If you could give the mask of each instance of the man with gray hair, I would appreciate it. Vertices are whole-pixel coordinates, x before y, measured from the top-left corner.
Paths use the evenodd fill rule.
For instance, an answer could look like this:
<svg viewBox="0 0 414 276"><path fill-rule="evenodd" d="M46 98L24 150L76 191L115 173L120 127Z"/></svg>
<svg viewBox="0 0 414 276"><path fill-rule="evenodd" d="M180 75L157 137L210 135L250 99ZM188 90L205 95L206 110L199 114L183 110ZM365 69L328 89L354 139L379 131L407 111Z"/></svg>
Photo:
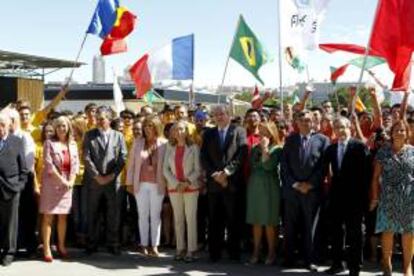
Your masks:
<svg viewBox="0 0 414 276"><path fill-rule="evenodd" d="M348 256L347 265L351 276L355 276L359 275L363 259L362 258L363 240L362 225L363 213L368 209L368 193L371 175L369 151L366 145L360 141L351 137L351 123L349 119L345 117L339 117L334 120L334 131L337 138L338 142L329 146L326 150L324 164L325 171L331 181L328 196L328 213L330 214L331 228L329 232L332 234L332 255L333 261L332 265L326 272L329 274L336 274L345 270L344 256ZM345 255L345 240L349 241L349 252Z"/></svg>
<svg viewBox="0 0 414 276"><path fill-rule="evenodd" d="M230 115L225 106L220 105L213 108L212 112L217 126L213 128L206 130L203 136L203 141L200 154L202 166L206 173L207 179L207 188L209 215L209 233L208 237L210 261L215 262L221 258L222 247L224 243L225 227L227 230L227 241L230 258L234 260L240 260L240 234L241 220L239 214L243 179L242 167L244 158L247 154L247 147L246 134L245 130L241 127L230 124Z"/></svg>
<svg viewBox="0 0 414 276"><path fill-rule="evenodd" d="M28 171L26 167L26 162L24 153L22 140L9 132L11 121L8 114L2 112L0 115L0 253L2 265L7 266L11 264L14 258L17 248L18 214L20 193L24 187L27 180Z"/></svg>
<svg viewBox="0 0 414 276"><path fill-rule="evenodd" d="M120 184L120 174L125 164L127 156L127 150L123 134L110 128L111 112L107 107L99 107L96 114L97 124L97 128L91 130L85 134L83 149L85 168L83 181L88 190L88 244L87 253L92 254L97 250L99 238L99 213L101 201L104 201L106 205L106 231L107 235L106 240L109 252L115 255L120 255L119 234L121 195Z"/></svg>

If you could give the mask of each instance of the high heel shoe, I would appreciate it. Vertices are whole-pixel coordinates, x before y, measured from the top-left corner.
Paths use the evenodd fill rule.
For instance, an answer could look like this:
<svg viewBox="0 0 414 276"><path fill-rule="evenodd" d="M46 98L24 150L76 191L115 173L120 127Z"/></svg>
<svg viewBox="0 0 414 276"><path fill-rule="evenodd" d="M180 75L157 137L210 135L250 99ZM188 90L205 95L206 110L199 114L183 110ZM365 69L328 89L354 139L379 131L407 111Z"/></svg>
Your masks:
<svg viewBox="0 0 414 276"><path fill-rule="evenodd" d="M44 261L48 263L54 262L53 261L53 257L51 256L46 256L46 254L43 258Z"/></svg>
<svg viewBox="0 0 414 276"><path fill-rule="evenodd" d="M64 260L65 260L69 259L69 255L66 249L64 250L63 250L59 248L57 250L60 258Z"/></svg>

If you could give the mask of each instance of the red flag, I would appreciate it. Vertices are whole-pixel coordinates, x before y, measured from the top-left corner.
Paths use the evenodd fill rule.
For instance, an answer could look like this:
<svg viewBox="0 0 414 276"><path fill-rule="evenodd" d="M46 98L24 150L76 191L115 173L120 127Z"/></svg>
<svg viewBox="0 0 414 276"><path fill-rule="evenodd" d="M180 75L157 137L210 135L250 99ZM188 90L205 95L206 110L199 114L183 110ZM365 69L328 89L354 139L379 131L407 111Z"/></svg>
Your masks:
<svg viewBox="0 0 414 276"><path fill-rule="evenodd" d="M411 67L411 56L414 49L414 0L381 0L378 7L378 12L373 27L372 34L370 40L370 46L374 51L379 52L380 56L386 59L391 70L395 73L395 77L393 85L393 90L406 90L409 86Z"/></svg>
<svg viewBox="0 0 414 276"><path fill-rule="evenodd" d="M129 11L125 8L124 7L120 7L117 11L117 19L111 31L110 35L114 38L124 38L130 34L133 30L135 27L136 20L136 16Z"/></svg>
<svg viewBox="0 0 414 276"><path fill-rule="evenodd" d="M251 100L251 102L252 108L259 109L261 108L260 94L257 86L255 86L255 88L253 92L253 96Z"/></svg>
<svg viewBox="0 0 414 276"><path fill-rule="evenodd" d="M125 40L123 39L118 39L110 38L109 36L105 38L102 44L100 49L101 53L101 55L107 55L119 53L128 51L127 50L127 45Z"/></svg>
<svg viewBox="0 0 414 276"><path fill-rule="evenodd" d="M148 54L147 54L142 57L131 67L129 71L132 78L136 86L136 96L137 98L141 98L151 89L152 85L150 72L148 66Z"/></svg>
<svg viewBox="0 0 414 276"><path fill-rule="evenodd" d="M347 68L349 64L346 64L338 68L331 67L331 76L330 78L331 82L335 84L338 78L343 75L346 71Z"/></svg>
<svg viewBox="0 0 414 276"><path fill-rule="evenodd" d="M329 53L333 53L338 51L342 51L363 55L365 54L365 47L353 44L335 43L328 43L324 44L319 44L319 48ZM368 55L373 56L381 56L381 54L376 51L371 49L368 54Z"/></svg>

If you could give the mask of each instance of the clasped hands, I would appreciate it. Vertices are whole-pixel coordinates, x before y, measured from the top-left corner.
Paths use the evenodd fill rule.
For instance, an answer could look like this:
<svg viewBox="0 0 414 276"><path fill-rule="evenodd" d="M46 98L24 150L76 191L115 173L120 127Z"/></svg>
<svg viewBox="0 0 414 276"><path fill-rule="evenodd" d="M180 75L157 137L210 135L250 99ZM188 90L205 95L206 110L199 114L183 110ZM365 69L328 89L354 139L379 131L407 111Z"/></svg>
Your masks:
<svg viewBox="0 0 414 276"><path fill-rule="evenodd" d="M192 184L187 180L183 181L182 181L177 184L176 188L177 192L182 193L184 192L186 188L190 186Z"/></svg>
<svg viewBox="0 0 414 276"><path fill-rule="evenodd" d="M111 182L115 179L115 175L114 174L110 174L110 175L103 176L101 175L97 175L95 178L96 182L100 185L105 185Z"/></svg>
<svg viewBox="0 0 414 276"><path fill-rule="evenodd" d="M312 185L308 182L295 182L293 186L293 188L303 194L307 194L312 188Z"/></svg>
<svg viewBox="0 0 414 276"><path fill-rule="evenodd" d="M223 171L215 171L211 176L214 180L214 181L218 183L224 188L226 188L228 185L228 178L227 180L228 175Z"/></svg>

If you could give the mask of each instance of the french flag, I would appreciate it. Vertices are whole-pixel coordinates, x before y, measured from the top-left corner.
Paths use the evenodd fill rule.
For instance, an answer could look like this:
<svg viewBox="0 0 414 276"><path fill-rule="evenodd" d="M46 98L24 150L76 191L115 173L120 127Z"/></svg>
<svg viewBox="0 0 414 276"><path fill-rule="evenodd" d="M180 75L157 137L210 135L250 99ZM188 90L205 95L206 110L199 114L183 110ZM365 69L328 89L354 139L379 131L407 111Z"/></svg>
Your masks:
<svg viewBox="0 0 414 276"><path fill-rule="evenodd" d="M143 97L152 87L154 83L163 80L189 80L193 79L194 65L194 34L176 38L170 43L158 50L152 53L146 54L139 59L129 70L132 79L136 86L137 98Z"/></svg>

